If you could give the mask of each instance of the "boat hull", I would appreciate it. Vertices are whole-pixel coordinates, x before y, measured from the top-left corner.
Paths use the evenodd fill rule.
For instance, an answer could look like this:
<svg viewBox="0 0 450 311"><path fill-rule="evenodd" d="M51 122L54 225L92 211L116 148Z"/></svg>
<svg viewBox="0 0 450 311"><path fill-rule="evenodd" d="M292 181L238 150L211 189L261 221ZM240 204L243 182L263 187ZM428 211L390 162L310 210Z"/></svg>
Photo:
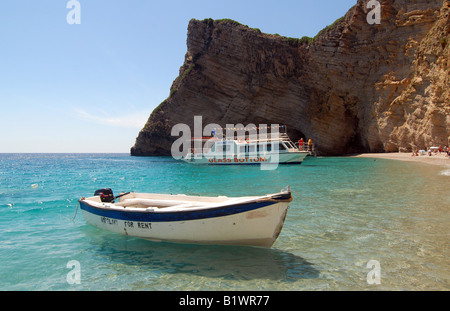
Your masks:
<svg viewBox="0 0 450 311"><path fill-rule="evenodd" d="M209 156L195 157L191 155L187 157L182 158L182 160L188 163L197 164L222 165L242 165L259 164L263 165L268 164L301 164L304 160L309 154L308 152L287 152L285 153L281 153L276 156L270 155L266 155L250 156L240 157L224 158L213 156Z"/></svg>
<svg viewBox="0 0 450 311"><path fill-rule="evenodd" d="M113 232L156 241L163 241L183 243L239 245L266 247L271 247L276 240L282 229L290 200L285 195L279 199L271 199L199 210L184 212L168 212L128 211L117 209L111 209L107 203L103 208L86 200L80 199L80 208L87 223L96 227Z"/></svg>

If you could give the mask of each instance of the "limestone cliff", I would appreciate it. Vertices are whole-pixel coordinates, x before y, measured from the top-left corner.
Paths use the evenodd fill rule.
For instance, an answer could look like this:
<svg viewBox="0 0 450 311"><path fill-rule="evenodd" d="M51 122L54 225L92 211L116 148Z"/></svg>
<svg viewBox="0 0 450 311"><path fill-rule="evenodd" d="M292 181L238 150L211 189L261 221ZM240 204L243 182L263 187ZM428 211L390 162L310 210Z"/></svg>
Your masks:
<svg viewBox="0 0 450 311"><path fill-rule="evenodd" d="M360 0L344 17L322 31L313 39L296 39L262 33L231 20L191 20L188 27L187 50L184 63L171 88L170 96L154 110L131 150L131 155L168 155L173 141L178 137L171 137L172 126L181 122L193 127L194 116L203 116L203 126L209 123L228 124L286 124L292 139L312 138L319 153L328 155L361 152L410 151L412 146L449 145L450 123L449 64L450 0L381 0L381 23L372 25L367 22L366 17L370 10L366 6L367 0Z"/></svg>

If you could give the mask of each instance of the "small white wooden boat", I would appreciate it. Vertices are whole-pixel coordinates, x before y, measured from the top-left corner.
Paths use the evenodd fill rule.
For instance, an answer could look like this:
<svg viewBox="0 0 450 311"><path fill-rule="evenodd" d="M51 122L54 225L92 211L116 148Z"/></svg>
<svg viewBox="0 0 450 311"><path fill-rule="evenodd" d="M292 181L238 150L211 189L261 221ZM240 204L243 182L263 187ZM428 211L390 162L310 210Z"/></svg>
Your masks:
<svg viewBox="0 0 450 311"><path fill-rule="evenodd" d="M242 245L266 247L271 247L281 232L289 204L293 200L289 189L278 193L261 196L231 197L221 196L213 197L188 196L183 194L175 195L140 193L124 193L114 198L111 189L101 189L92 197L79 199L81 211L87 223L96 227L118 233L158 241L164 241L186 243ZM114 202L118 197L120 202Z"/></svg>

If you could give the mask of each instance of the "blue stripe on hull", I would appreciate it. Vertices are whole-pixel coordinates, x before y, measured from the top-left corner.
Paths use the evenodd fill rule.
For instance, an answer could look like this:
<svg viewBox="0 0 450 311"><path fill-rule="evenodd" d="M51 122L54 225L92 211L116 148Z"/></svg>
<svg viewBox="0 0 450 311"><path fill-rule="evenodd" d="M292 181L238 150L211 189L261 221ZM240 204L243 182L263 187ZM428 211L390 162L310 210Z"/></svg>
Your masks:
<svg viewBox="0 0 450 311"><path fill-rule="evenodd" d="M273 201L256 202L225 207L221 207L204 210L191 211L171 212L162 213L154 212L141 212L112 210L104 208L98 208L90 205L80 200L80 208L88 212L96 215L120 220L129 221L156 222L170 222L203 219L226 216L246 212L278 203Z"/></svg>

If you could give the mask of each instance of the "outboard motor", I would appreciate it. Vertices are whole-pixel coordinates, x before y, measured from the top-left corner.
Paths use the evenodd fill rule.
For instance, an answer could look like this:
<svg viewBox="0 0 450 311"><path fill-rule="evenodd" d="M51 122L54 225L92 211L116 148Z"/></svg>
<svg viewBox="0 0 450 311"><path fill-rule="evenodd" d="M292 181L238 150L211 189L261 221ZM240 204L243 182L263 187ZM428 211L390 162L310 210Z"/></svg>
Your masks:
<svg viewBox="0 0 450 311"><path fill-rule="evenodd" d="M94 196L100 196L102 202L113 203L115 198L114 197L113 192L110 188L106 188L104 189L100 189L95 191Z"/></svg>

